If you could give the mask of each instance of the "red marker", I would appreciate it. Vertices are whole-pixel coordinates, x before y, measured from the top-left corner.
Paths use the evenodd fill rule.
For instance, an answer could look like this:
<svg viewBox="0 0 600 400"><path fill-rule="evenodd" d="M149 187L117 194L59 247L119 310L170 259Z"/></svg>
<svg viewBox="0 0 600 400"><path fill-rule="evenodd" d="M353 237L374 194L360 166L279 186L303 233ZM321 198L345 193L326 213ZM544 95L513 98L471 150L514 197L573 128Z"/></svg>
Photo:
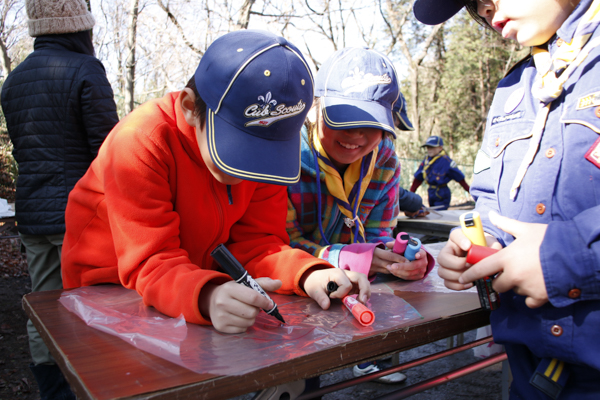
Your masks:
<svg viewBox="0 0 600 400"><path fill-rule="evenodd" d="M375 318L374 313L361 303L357 301L354 297L346 296L342 300L344 304L351 312L361 325L365 326L369 326L374 322Z"/></svg>
<svg viewBox="0 0 600 400"><path fill-rule="evenodd" d="M467 263L474 265L483 259L499 251L499 250L488 247L472 244L472 245L467 254L466 259Z"/></svg>

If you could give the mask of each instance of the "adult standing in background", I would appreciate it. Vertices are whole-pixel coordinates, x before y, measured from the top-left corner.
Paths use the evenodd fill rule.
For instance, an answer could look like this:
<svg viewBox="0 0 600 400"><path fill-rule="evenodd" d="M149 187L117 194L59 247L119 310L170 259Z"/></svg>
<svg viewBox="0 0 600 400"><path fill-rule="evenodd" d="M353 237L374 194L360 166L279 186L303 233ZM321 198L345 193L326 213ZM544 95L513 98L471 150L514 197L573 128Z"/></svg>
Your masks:
<svg viewBox="0 0 600 400"><path fill-rule="evenodd" d="M16 194L16 217L20 238L26 250L29 271L32 282L32 291L62 289L60 256L65 229L64 215L69 193L76 183L84 174L97 154L101 144L118 120L113 94L102 63L96 58L91 37L91 30L95 22L84 0L60 0L56 1L26 0L29 35L35 38L33 52L9 74L2 88L1 103L6 120L9 135L14 146L13 155L19 166ZM27 327L32 361L30 367L37 382L42 400L75 398L61 372L32 323L28 321Z"/></svg>

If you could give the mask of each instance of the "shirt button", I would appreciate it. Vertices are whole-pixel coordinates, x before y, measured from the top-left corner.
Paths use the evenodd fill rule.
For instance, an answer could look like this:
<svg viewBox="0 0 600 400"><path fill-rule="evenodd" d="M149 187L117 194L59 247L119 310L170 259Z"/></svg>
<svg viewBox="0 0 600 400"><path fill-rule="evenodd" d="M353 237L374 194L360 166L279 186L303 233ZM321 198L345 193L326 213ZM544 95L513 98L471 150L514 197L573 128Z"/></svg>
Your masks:
<svg viewBox="0 0 600 400"><path fill-rule="evenodd" d="M500 143L500 139L501 138L497 137L495 142L495 146L498 147ZM598 107L599 108L600 110L600 107Z"/></svg>
<svg viewBox="0 0 600 400"><path fill-rule="evenodd" d="M552 148L551 148L547 149L547 150L545 154L547 158L551 158L555 155L556 151Z"/></svg>
<svg viewBox="0 0 600 400"><path fill-rule="evenodd" d="M564 44L564 40L560 38L559 37L556 43L558 47L559 45L559 47L563 45Z"/></svg>
<svg viewBox="0 0 600 400"><path fill-rule="evenodd" d="M561 336L563 332L563 328L561 326L557 325L553 325L551 329L551 331L552 335L557 336L555 337Z"/></svg>
<svg viewBox="0 0 600 400"><path fill-rule="evenodd" d="M542 214L544 213L546 208L544 204L540 203L536 206L536 212L541 215Z"/></svg>
<svg viewBox="0 0 600 400"><path fill-rule="evenodd" d="M575 299L579 298L581 294L581 290L577 288L573 288L575 289L571 289L568 293L568 297L572 299Z"/></svg>
<svg viewBox="0 0 600 400"><path fill-rule="evenodd" d="M595 113L596 117L600 118L600 106L598 106L595 111Z"/></svg>

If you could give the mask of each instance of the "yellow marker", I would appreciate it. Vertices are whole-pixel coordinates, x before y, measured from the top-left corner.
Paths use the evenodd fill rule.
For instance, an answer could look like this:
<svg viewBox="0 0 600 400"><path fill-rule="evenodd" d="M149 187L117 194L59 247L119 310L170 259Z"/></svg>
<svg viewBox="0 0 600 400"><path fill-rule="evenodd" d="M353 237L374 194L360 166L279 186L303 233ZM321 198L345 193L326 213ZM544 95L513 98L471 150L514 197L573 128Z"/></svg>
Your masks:
<svg viewBox="0 0 600 400"><path fill-rule="evenodd" d="M462 230L462 231L473 244L481 246L487 246L486 241L480 217L479 213L477 211L473 211L462 214L459 218Z"/></svg>

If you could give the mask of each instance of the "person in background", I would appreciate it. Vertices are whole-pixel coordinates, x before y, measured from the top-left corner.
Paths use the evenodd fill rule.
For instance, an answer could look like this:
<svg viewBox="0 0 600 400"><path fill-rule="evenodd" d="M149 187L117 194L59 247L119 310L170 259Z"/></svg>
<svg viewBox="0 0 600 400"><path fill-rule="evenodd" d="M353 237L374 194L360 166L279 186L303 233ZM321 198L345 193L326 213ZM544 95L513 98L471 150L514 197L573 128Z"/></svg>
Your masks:
<svg viewBox="0 0 600 400"><path fill-rule="evenodd" d="M417 189L425 180L428 185L428 198L429 206L442 210L448 209L451 201L451 192L447 184L452 180L457 181L468 193L470 189L469 185L466 183L464 174L460 170L455 162L448 156L443 148L444 143L442 138L438 136L430 136L421 147L426 147L427 155L421 163L414 175L414 179L410 189L411 192L416 192Z"/></svg>
<svg viewBox="0 0 600 400"><path fill-rule="evenodd" d="M219 244L224 244L265 290L311 297L325 310L331 306L326 284L334 280L340 287L331 298L356 293L360 302L366 302L370 294L370 283L361 274L334 268L325 261L290 247L285 227L287 208L286 186L297 182L300 172L300 128L313 100L313 78L309 68L298 49L282 37L260 30L239 30L221 36L211 44L201 59L194 75L183 90L143 104L122 120L111 132L85 176L78 182L70 196L66 212L67 227L62 260L65 287L70 288L107 283L117 284L138 291L146 304L171 317L184 316L186 322L211 326L223 333L240 333L253 325L260 309L271 309L271 302L252 289L238 284L222 270L210 254Z"/></svg>
<svg viewBox="0 0 600 400"><path fill-rule="evenodd" d="M566 399L589 400L600 398L600 231L600 0L485 0L461 2L442 0L417 0L413 6L416 19L431 25L439 24L449 19L465 5L471 16L481 24L524 46L532 46L531 55L518 62L499 83L491 105L482 144L476 158L472 191L489 246L501 250L472 266L466 263L465 256L472 244L460 229L453 230L447 244L438 255L439 273L448 288L459 290L471 288L477 279L495 276L492 286L500 295L500 306L491 312L490 319L495 343L504 344L512 373L510 399Z"/></svg>
<svg viewBox="0 0 600 400"><path fill-rule="evenodd" d="M434 264L433 258L422 248L413 262L389 250L393 245L393 232L399 212L398 192L400 175L400 165L394 146L395 131L392 109L400 94L394 67L387 57L371 49L348 47L332 54L320 69L315 80L315 102L302 130L301 169L300 182L288 188L288 207L287 228L292 247L299 249L328 261L338 268L360 272L374 279L377 272L394 275L403 279L414 280L422 279ZM374 361L353 367L354 376L360 376L379 371L379 367ZM393 373L377 380L386 383L398 383L407 379L403 373Z"/></svg>
<svg viewBox="0 0 600 400"><path fill-rule="evenodd" d="M406 189L399 185L399 191L398 195L399 199L399 209L407 216L412 218L414 217L427 215L429 212L425 210L421 196ZM394 125L401 131L413 131L414 128L408 117L405 98L401 92L393 108L393 113Z"/></svg>
<svg viewBox="0 0 600 400"><path fill-rule="evenodd" d="M62 288L60 257L65 230L65 210L69 194L96 156L103 141L118 120L113 93L102 64L95 56L91 33L95 21L84 0L67 0L53 1L27 0L25 4L28 17L29 35L35 38L33 52L9 74L2 88L1 101L9 135L14 147L13 154L19 169L16 191L16 220L21 241L26 251L28 267L34 292ZM75 398L63 375L31 321L27 323L32 363L30 367L38 385L42 399L66 399Z"/></svg>

